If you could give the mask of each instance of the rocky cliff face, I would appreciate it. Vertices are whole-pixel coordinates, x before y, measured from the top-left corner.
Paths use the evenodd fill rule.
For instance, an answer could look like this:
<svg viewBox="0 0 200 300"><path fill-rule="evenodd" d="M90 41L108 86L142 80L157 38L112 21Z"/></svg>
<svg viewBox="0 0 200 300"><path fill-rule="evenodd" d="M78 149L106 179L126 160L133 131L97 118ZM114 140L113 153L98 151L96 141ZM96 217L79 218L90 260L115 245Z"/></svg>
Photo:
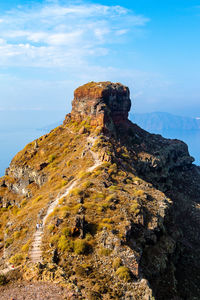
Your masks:
<svg viewBox="0 0 200 300"><path fill-rule="evenodd" d="M64 123L36 141L31 143L14 158L4 177L0 179L1 227L2 231L0 244L1 264L9 261L21 266L21 273L24 280L39 280L66 283L73 299L174 299L198 299L200 292L199 287L200 265L200 232L199 228L200 218L200 169L193 164L193 158L189 155L187 145L181 141L165 139L159 135L150 134L128 120L128 114L131 104L128 88L118 83L104 82L97 83L93 82L82 86L75 90L71 113L66 116ZM43 223L42 239L35 233L35 226L38 221ZM40 252L42 258L38 257L36 252Z"/></svg>
<svg viewBox="0 0 200 300"><path fill-rule="evenodd" d="M72 108L71 117L73 120L80 121L90 118L90 124L93 126L102 126L106 128L112 128L113 123L116 124L127 122L128 118L128 112L130 111L131 105L130 95L128 87L125 86L119 83L104 82L94 83L96 82L91 82L80 87L75 90L74 95L74 99L72 102Z"/></svg>

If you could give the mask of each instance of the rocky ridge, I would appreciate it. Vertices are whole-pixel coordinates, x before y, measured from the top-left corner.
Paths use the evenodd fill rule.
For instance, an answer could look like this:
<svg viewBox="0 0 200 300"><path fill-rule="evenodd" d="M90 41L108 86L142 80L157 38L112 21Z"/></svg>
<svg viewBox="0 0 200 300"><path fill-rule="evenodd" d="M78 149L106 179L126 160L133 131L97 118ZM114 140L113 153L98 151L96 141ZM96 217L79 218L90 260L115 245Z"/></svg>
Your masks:
<svg viewBox="0 0 200 300"><path fill-rule="evenodd" d="M63 125L59 126L46 135L31 143L18 153L0 181L1 221L1 264L3 269L8 262L20 267L23 280L30 281L43 281L58 282L66 285L67 291L71 290L78 299L197 299L200 292L198 285L200 273L199 255L200 189L200 168L192 164L194 159L189 155L187 145L181 141L165 139L159 135L150 134L128 120L128 115L131 105L129 89L120 83L102 82L98 83L92 82L75 89L72 112L66 116ZM31 252L34 247L35 224L43 222L41 245L42 260L38 265L31 261ZM51 207L55 209L48 213ZM65 192L70 189L70 193Z"/></svg>

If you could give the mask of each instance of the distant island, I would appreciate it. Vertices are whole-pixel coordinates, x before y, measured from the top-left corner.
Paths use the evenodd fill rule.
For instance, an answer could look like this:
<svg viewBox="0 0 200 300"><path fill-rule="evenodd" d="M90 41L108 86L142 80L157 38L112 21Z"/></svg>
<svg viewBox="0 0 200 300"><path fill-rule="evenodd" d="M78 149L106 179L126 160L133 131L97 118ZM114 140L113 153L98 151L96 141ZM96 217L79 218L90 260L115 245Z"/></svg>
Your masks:
<svg viewBox="0 0 200 300"><path fill-rule="evenodd" d="M179 116L164 112L153 112L151 113L138 113L130 114L130 117L131 121L135 123L144 129L151 132L155 131L166 130L200 130L200 118L198 117L194 118L190 117Z"/></svg>

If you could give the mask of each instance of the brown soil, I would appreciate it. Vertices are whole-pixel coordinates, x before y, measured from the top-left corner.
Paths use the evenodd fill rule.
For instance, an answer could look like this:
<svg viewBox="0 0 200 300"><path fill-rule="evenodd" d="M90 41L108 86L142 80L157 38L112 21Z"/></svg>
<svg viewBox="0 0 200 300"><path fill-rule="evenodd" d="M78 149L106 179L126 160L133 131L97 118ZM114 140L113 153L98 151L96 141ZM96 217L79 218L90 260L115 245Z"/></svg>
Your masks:
<svg viewBox="0 0 200 300"><path fill-rule="evenodd" d="M47 283L23 283L19 282L21 283L17 283L6 285L7 286L0 287L0 300L48 300L55 300L70 299L74 299L73 294L63 287L55 284Z"/></svg>

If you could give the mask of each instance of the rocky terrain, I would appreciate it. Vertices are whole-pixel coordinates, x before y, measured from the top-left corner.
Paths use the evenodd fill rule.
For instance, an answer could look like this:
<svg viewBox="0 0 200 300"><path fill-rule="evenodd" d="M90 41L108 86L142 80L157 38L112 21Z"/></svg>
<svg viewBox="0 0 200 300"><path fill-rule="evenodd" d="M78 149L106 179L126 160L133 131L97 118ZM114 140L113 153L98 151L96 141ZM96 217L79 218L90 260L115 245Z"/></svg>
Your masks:
<svg viewBox="0 0 200 300"><path fill-rule="evenodd" d="M16 299L35 299L39 294L31 294L34 287L43 286L45 296L41 299L96 299L125 299L164 300L199 299L200 291L199 285L200 275L200 228L200 168L194 165L186 144L178 140L165 139L161 136L146 132L128 119L131 104L129 88L119 83L103 82L92 82L75 89L71 113L67 115L62 125L29 144L14 157L4 176L0 180L0 260L1 272L0 279L2 299L7 299L8 293L14 291L18 295ZM47 295L46 288L52 289L52 295ZM21 291L24 298L19 297Z"/></svg>

